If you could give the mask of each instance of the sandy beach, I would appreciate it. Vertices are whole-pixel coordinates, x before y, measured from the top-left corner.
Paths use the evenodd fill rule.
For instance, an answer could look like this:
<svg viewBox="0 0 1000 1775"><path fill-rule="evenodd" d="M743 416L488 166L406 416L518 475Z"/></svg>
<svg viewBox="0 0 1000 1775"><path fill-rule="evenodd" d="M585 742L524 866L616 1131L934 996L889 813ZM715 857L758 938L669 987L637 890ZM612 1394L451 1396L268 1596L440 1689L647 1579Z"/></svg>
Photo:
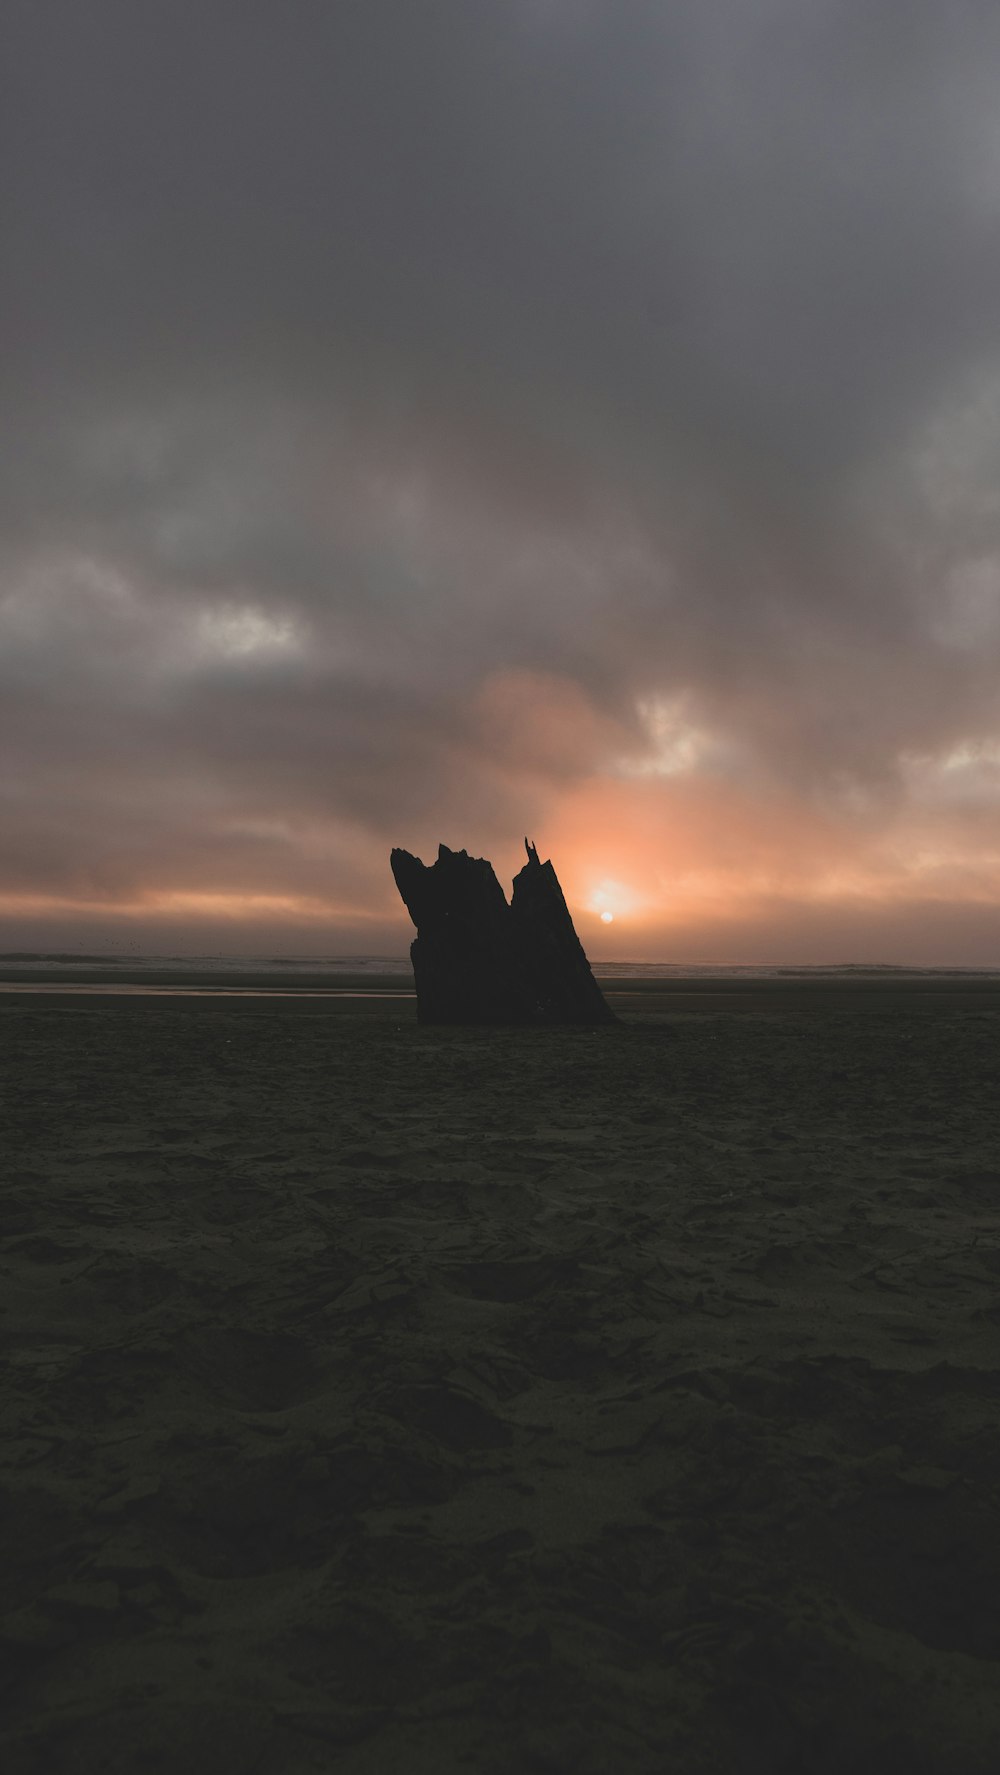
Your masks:
<svg viewBox="0 0 1000 1775"><path fill-rule="evenodd" d="M344 1771L344 1775L556 1774L985 1775L1000 1766L1000 1149L996 1101L1000 982L893 981L614 984L620 1026L589 1032L418 1029L412 999L370 996L210 997L0 993L4 1172L2 1329L3 1765L10 1775Z"/></svg>

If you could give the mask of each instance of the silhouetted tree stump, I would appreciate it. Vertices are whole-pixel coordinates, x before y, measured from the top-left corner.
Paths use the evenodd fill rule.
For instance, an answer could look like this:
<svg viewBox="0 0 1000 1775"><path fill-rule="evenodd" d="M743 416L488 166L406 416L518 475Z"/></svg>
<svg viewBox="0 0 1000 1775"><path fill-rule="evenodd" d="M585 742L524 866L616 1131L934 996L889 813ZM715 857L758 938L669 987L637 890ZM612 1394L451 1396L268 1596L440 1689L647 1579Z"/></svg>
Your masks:
<svg viewBox="0 0 1000 1775"><path fill-rule="evenodd" d="M595 1024L615 1020L598 986L575 928L551 860L541 864L534 846L525 840L528 861L514 879L511 906L516 945L527 973L534 1022Z"/></svg>
<svg viewBox="0 0 1000 1775"><path fill-rule="evenodd" d="M420 1022L443 1024L600 1024L615 1020L593 976L551 862L541 863L534 847L525 840L528 861L514 881L512 901L509 905L490 863L440 845L437 860L430 868L406 851L394 848L390 859L394 878L418 933L411 946Z"/></svg>

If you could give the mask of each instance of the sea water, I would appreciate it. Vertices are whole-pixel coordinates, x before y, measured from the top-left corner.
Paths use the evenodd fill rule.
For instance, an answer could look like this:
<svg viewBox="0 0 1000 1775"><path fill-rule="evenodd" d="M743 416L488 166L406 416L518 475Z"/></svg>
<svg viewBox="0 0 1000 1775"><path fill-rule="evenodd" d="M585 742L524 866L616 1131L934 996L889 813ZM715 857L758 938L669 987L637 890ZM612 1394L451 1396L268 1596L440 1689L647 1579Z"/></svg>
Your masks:
<svg viewBox="0 0 1000 1775"><path fill-rule="evenodd" d="M143 975L158 975L186 976L231 976L236 988L242 975L274 976L276 984L291 984L297 976L328 977L332 988L342 976L398 977L408 981L412 978L411 964L406 954L370 955L145 954L120 950L99 952L39 951L0 951L0 980L29 983L32 977L44 974L53 985L83 975L121 973L122 979L140 987ZM1000 967L918 966L858 963L825 964L753 963L730 961L606 961L590 958L595 976L610 983L621 980L764 979L801 979L890 977L999 978Z"/></svg>

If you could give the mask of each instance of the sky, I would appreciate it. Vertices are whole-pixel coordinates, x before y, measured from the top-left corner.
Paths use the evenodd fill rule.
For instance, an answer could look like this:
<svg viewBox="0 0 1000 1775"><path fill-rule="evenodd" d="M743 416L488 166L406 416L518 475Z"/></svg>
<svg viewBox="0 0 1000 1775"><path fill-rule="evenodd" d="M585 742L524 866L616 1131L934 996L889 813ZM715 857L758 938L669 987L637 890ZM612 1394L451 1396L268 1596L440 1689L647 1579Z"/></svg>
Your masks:
<svg viewBox="0 0 1000 1775"><path fill-rule="evenodd" d="M0 196L6 267L0 290L0 947L401 955L412 933L388 869L394 843L431 859L439 842L490 857L508 888L527 834L555 864L588 953L610 959L999 964L1000 951L1000 8L987 0L311 0L7 0L0 25Z"/></svg>

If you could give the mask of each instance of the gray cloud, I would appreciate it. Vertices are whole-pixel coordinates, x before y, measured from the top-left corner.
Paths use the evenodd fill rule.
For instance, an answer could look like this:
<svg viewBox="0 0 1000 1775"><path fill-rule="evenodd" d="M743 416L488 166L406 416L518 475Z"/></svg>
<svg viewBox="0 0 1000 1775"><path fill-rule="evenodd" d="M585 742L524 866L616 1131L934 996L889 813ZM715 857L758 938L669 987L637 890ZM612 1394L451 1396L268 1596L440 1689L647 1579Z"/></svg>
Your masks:
<svg viewBox="0 0 1000 1775"><path fill-rule="evenodd" d="M992 4L771 3L517 0L482 8L451 0L196 6L188 0L13 3L3 23L6 398L0 489L0 743L17 764L1 803L5 892L125 894L161 879L312 893L333 880L354 904L391 905L379 872L383 840L435 833L483 846L545 815L574 780L654 762L670 707L713 737L698 766L746 797L786 793L864 833L933 794L941 760L1000 736L996 683L1000 641L1000 281L995 104L1000 22ZM983 781L958 761L974 850L992 819Z"/></svg>

